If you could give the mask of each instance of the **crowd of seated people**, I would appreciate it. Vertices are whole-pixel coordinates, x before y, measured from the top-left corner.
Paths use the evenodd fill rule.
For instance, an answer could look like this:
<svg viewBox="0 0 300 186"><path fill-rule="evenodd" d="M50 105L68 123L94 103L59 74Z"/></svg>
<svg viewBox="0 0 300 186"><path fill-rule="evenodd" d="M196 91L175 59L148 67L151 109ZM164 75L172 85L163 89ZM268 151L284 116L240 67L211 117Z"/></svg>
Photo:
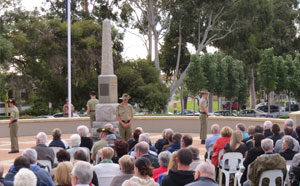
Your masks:
<svg viewBox="0 0 300 186"><path fill-rule="evenodd" d="M195 186L202 185L214 186L218 185L215 179L219 168L219 163L222 159L221 152L225 154L231 152L240 153L243 158L241 165L245 169L240 169L241 173L240 184L253 186L258 184L259 178L264 171L277 169L282 171L286 184L299 185L300 181L300 164L299 141L300 127L293 128L294 124L293 120L289 119L284 122L282 132L278 124L274 124L270 121L266 121L259 126L250 126L246 129L244 124L238 123L234 129L227 126L221 127L217 124L211 125L211 134L206 140L204 147L208 153L211 148L211 154L200 153L200 144L195 145L192 135L175 132L170 128L163 130L162 137L155 142L150 140L150 135L139 127L132 132L132 139L125 141L115 132L111 124L107 124L98 130L100 140L93 142L89 136L89 129L83 125L77 128L78 134L72 134L70 138L70 145L61 138L63 132L57 128L52 131L53 140L48 141L47 136L44 132L39 132L36 137L36 145L23 151L21 156L17 157L4 177L4 168L0 164L0 185L9 186L36 186L94 186L168 186ZM264 180L263 185L269 185ZM205 156L204 161L199 159ZM60 148L56 152L54 148ZM290 162L288 167L286 161Z"/></svg>

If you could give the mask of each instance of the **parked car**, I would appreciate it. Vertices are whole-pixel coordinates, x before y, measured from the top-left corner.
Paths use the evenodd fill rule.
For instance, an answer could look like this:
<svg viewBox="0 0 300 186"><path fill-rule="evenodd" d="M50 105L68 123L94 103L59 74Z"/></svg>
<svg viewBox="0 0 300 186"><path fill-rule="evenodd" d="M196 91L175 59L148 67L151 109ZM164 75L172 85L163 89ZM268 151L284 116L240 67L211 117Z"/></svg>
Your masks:
<svg viewBox="0 0 300 186"><path fill-rule="evenodd" d="M293 102L290 106L291 107L291 111L298 111L299 109L299 104L293 104ZM286 104L285 111L289 111L289 105L290 104Z"/></svg>
<svg viewBox="0 0 300 186"><path fill-rule="evenodd" d="M201 114L198 112L193 113L193 110L186 109L185 111L184 109L184 115L187 116L198 116ZM177 111L176 115L181 115L181 111Z"/></svg>
<svg viewBox="0 0 300 186"><path fill-rule="evenodd" d="M242 110L239 114L239 116L244 117L267 117L268 114L260 110L252 109L245 109L247 110Z"/></svg>
<svg viewBox="0 0 300 186"><path fill-rule="evenodd" d="M52 116L55 118L62 118L63 117L63 113L61 112L57 113ZM73 117L80 117L77 113L73 113Z"/></svg>
<svg viewBox="0 0 300 186"><path fill-rule="evenodd" d="M221 110L213 113L217 116L232 116L237 117L237 114L233 113L231 115L229 110Z"/></svg>
<svg viewBox="0 0 300 186"><path fill-rule="evenodd" d="M239 105L235 103L232 103L232 110L235 110L246 109L246 105ZM225 102L227 103L223 104L223 109L226 110L230 110L230 102Z"/></svg>
<svg viewBox="0 0 300 186"><path fill-rule="evenodd" d="M264 112L268 112L268 105L263 105L265 106L260 106L256 109L259 110L260 110ZM271 114L273 112L278 112L278 106L272 105L270 105L270 110Z"/></svg>

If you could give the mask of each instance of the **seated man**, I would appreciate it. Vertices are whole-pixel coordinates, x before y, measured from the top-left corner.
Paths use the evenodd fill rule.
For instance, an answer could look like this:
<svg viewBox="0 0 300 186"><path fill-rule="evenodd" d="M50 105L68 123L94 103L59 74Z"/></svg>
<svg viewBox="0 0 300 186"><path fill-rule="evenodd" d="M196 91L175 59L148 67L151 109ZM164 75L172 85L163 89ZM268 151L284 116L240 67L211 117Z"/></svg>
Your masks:
<svg viewBox="0 0 300 186"><path fill-rule="evenodd" d="M286 119L284 122L284 129L286 127L290 127L292 130L291 136L296 139L297 139L297 134L295 130L293 130L294 121L291 119ZM284 132L279 133L282 135L280 136L284 136Z"/></svg>
<svg viewBox="0 0 300 186"><path fill-rule="evenodd" d="M47 143L47 135L43 132L39 132L36 137L36 146L32 147L32 148L36 150L37 154L37 160L48 160L51 162L52 168L53 166L55 157L55 153L54 152L51 148L46 145Z"/></svg>
<svg viewBox="0 0 300 186"><path fill-rule="evenodd" d="M280 140L277 140L274 148L274 152L276 153L280 153L284 151L282 148L282 139L278 139ZM284 136L292 136L293 129L289 127L285 127L284 130ZM293 137L294 145L294 146L292 150L296 152L299 152L299 142L294 138Z"/></svg>
<svg viewBox="0 0 300 186"><path fill-rule="evenodd" d="M288 161L288 160L292 160L295 154L296 154L298 153L292 150L294 147L294 138L290 136L287 135L282 138L282 148L284 151L279 154Z"/></svg>
<svg viewBox="0 0 300 186"><path fill-rule="evenodd" d="M30 165L29 161L26 157L22 156L17 157L14 161L14 168L7 173L5 177L5 180L13 181L15 176L19 171L19 170L23 168L28 168L29 170Z"/></svg>
<svg viewBox="0 0 300 186"><path fill-rule="evenodd" d="M214 179L215 177L215 166L210 163L206 162L197 166L195 174L195 181L186 185L187 186L218 186L218 185Z"/></svg>
<svg viewBox="0 0 300 186"><path fill-rule="evenodd" d="M107 135L112 134L112 133L109 128L100 128L98 129L97 130L98 134L99 132L99 136L100 140L94 143L94 144L91 151L91 159L95 161L96 161L96 157L98 150L100 150L102 148L107 146L108 144L107 140L106 139Z"/></svg>
<svg viewBox="0 0 300 186"><path fill-rule="evenodd" d="M162 138L158 140L157 141L155 144L156 150L157 148L157 150L158 155L161 151L162 153L163 147L164 145L168 145L169 144L168 137L170 135L174 133L172 129L168 128L166 129L164 129L162 133Z"/></svg>
<svg viewBox="0 0 300 186"><path fill-rule="evenodd" d="M192 154L191 150L184 148L186 149L180 149L178 152L176 160L177 166L177 170L170 169L168 173L168 175L164 176L163 180L162 181L162 186L183 186L194 181L194 171L190 171L189 168L190 163L191 165L192 159Z"/></svg>
<svg viewBox="0 0 300 186"><path fill-rule="evenodd" d="M271 131L273 123L270 121L265 121L264 124L264 135L266 138L273 135L272 131Z"/></svg>
<svg viewBox="0 0 300 186"><path fill-rule="evenodd" d="M214 147L213 146L215 143L217 139L221 137L220 134L220 126L218 124L214 124L211 126L211 130L212 136L208 137L205 142L205 146L206 150L207 151L205 155L205 160L207 157L207 153L210 147ZM212 152L211 152L210 156L214 153Z"/></svg>
<svg viewBox="0 0 300 186"><path fill-rule="evenodd" d="M127 141L129 142L127 142L129 145L129 150L134 149L134 147L139 141L138 142L140 134L142 134L141 130L137 128L136 128L132 134L132 138Z"/></svg>
<svg viewBox="0 0 300 186"><path fill-rule="evenodd" d="M157 157L157 151L155 147L151 145L151 143L150 138L148 133L143 133L139 135L139 140L137 141L141 142L143 141L149 144L149 154L154 156ZM136 156L135 153L134 147L129 153L132 156Z"/></svg>
<svg viewBox="0 0 300 186"><path fill-rule="evenodd" d="M159 165L157 157L153 155L149 154L149 144L147 142L143 141L139 142L136 146L135 144L135 150L136 158L143 157L148 158L150 160L152 167L157 168L159 168Z"/></svg>
<svg viewBox="0 0 300 186"><path fill-rule="evenodd" d="M186 148L191 145L192 145L193 141L193 139L191 135L187 134L186 134L184 135L183 136L181 142L181 148Z"/></svg>
<svg viewBox="0 0 300 186"><path fill-rule="evenodd" d="M254 133L255 134L262 134L263 135L264 130L262 126L255 126ZM247 141L245 142L247 143L245 143L249 151L253 146L253 135L252 138ZM241 141L244 142L244 140Z"/></svg>
<svg viewBox="0 0 300 186"><path fill-rule="evenodd" d="M93 177L93 168L91 164L83 161L79 161L77 162L76 162L74 167L72 170L71 177L71 181L73 186L89 186L91 181Z"/></svg>
<svg viewBox="0 0 300 186"><path fill-rule="evenodd" d="M172 138L172 142L171 144L166 150L172 153L175 151L179 150L181 148L180 145L181 140L182 136L180 133L175 133Z"/></svg>
<svg viewBox="0 0 300 186"><path fill-rule="evenodd" d="M200 152L198 148L194 146L189 146L188 149L190 149L193 155L192 159L192 163L190 165L190 170L191 170L195 171L198 165L201 164L200 158L199 156Z"/></svg>
<svg viewBox="0 0 300 186"><path fill-rule="evenodd" d="M79 135L78 134L74 134L70 137L71 143L71 148L67 150L69 152L71 161L74 161L74 156L75 152L80 151L78 150L82 150L84 153L85 151L86 157L88 157L88 161L90 156L89 150L84 148L80 147L81 139Z"/></svg>
<svg viewBox="0 0 300 186"><path fill-rule="evenodd" d="M5 186L13 186L13 182L9 180L7 180L3 178L4 168L1 164L0 167L0 183L1 183Z"/></svg>
<svg viewBox="0 0 300 186"><path fill-rule="evenodd" d="M273 152L273 140L269 139L263 139L261 143L262 149L266 153L260 156L251 164L249 172L249 183L243 185L245 185L250 184L251 186L258 185L261 174L265 171L269 170L273 170L277 169L282 170L284 176L287 172L286 166L286 162L285 159L278 154L274 153ZM264 182L267 180L263 180L263 185L268 185ZM283 183L279 184L282 185L282 184Z"/></svg>
<svg viewBox="0 0 300 186"><path fill-rule="evenodd" d="M31 186L40 185L38 184L37 183L37 178L35 174L31 171L26 168L22 168L15 176L14 182L14 186Z"/></svg>

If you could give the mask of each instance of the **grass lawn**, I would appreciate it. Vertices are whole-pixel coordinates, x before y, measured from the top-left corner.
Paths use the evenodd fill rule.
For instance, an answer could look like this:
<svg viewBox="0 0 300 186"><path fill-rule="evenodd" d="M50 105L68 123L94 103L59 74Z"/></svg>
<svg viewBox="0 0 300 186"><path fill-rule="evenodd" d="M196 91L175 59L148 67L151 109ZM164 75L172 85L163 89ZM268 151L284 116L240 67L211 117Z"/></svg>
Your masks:
<svg viewBox="0 0 300 186"><path fill-rule="evenodd" d="M188 101L187 105L187 109L189 110L193 110L194 108L194 101ZM213 112L219 111L218 110L218 101L214 101L213 104ZM177 103L177 112L181 111L181 104L179 100ZM173 114L174 110L174 105L170 105L169 108L169 112L172 112ZM195 112L198 112L198 108L197 101L195 107ZM221 111L221 108L220 109Z"/></svg>

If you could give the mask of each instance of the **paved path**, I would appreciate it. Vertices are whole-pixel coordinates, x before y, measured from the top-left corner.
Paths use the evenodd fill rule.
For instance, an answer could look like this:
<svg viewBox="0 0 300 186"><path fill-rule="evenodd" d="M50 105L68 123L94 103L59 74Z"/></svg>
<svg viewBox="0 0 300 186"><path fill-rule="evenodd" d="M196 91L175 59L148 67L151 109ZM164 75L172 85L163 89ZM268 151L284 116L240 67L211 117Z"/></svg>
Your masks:
<svg viewBox="0 0 300 186"><path fill-rule="evenodd" d="M20 153L12 154L7 154L10 150L10 139L8 138L0 138L0 164L4 166L5 169L4 174L6 174L9 168L13 163L15 158L21 155L22 151L26 149L27 148L35 146L35 138L34 136L30 136L28 137L19 137L19 139ZM204 145L200 144L199 134L194 133L190 133L191 136L192 134L193 140L193 145L199 148L200 150L200 157L203 162L204 159L204 155L206 151ZM161 134L159 133L150 133L150 137L152 142L155 143L160 137L161 139ZM70 138L71 134L65 134L61 137L65 140L69 143L70 143ZM48 139L52 139L52 136L48 136Z"/></svg>

